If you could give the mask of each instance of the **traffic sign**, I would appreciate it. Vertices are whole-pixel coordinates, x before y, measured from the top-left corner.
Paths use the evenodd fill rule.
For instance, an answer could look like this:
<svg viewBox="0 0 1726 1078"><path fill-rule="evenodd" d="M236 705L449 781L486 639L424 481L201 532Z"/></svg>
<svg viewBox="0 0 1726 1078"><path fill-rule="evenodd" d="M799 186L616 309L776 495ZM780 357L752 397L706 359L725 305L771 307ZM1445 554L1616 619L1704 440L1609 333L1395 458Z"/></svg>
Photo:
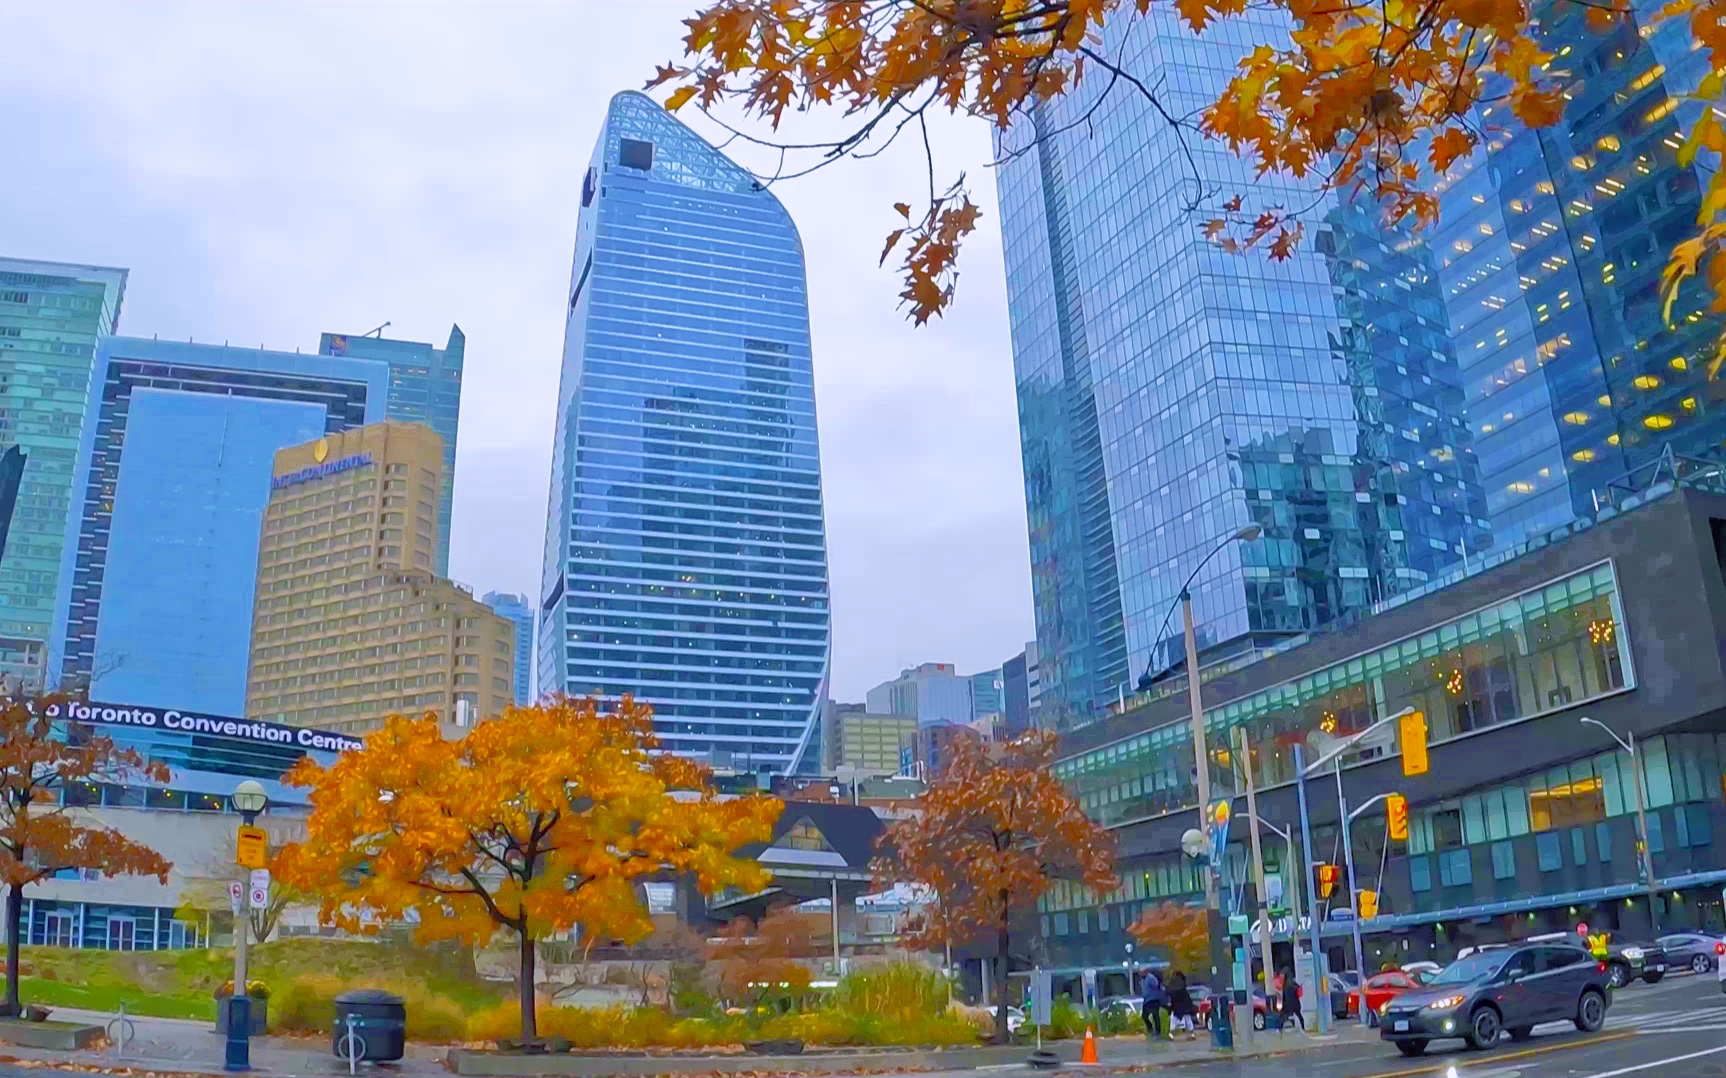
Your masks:
<svg viewBox="0 0 1726 1078"><path fill-rule="evenodd" d="M1346 907L1334 907L1329 912L1329 919L1333 921L1344 922L1355 920L1355 911Z"/></svg>
<svg viewBox="0 0 1726 1078"><path fill-rule="evenodd" d="M239 913L245 894L245 885L237 880L229 882L228 888L232 913Z"/></svg>
<svg viewBox="0 0 1726 1078"><path fill-rule="evenodd" d="M236 832L236 865L251 869L263 869L267 861L268 846L267 833L261 828L250 825L241 825Z"/></svg>
<svg viewBox="0 0 1726 1078"><path fill-rule="evenodd" d="M1402 716L1399 722L1404 776L1416 776L1426 774L1429 769L1427 737L1428 729L1424 713L1420 711L1414 711Z"/></svg>
<svg viewBox="0 0 1726 1078"><path fill-rule="evenodd" d="M250 908L260 910L266 908L269 902L269 887L255 887L250 888Z"/></svg>

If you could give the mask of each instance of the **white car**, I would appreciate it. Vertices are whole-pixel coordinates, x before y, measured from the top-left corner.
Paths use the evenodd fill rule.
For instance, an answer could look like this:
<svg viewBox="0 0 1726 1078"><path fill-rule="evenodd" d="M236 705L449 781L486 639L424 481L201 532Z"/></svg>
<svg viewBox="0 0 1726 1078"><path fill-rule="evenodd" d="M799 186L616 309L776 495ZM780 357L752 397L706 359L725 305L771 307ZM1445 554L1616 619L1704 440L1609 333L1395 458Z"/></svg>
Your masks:
<svg viewBox="0 0 1726 1078"><path fill-rule="evenodd" d="M1007 1006L1007 1022L1009 1034L1016 1034L1026 1021L1024 1012L1019 1007ZM998 1014L996 1006L991 1006L986 1008L992 1019Z"/></svg>
<svg viewBox="0 0 1726 1078"><path fill-rule="evenodd" d="M1428 975L1436 974L1443 968L1438 963L1427 961L1418 961L1405 964L1401 967L1404 972L1410 974L1424 973Z"/></svg>

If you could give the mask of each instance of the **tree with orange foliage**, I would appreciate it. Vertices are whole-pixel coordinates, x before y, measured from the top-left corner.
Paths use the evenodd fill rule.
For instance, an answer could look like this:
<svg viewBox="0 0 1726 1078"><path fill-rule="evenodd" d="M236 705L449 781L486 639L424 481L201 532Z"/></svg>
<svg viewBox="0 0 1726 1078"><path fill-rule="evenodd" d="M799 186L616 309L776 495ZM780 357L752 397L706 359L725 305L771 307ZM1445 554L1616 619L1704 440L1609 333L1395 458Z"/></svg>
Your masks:
<svg viewBox="0 0 1726 1078"><path fill-rule="evenodd" d="M882 260L904 244L902 297L919 325L952 302L958 244L978 220L962 176L944 191L937 185L925 114L932 108L982 118L1001 132L1041 102L1071 93L1086 78L1104 82L1080 125L1116 93L1137 94L1178 134L1216 138L1266 172L1309 179L1317 189L1360 196L1382 206L1390 221L1431 222L1438 214L1437 191L1446 170L1498 135L1477 106L1506 103L1516 120L1532 129L1554 126L1581 85L1582 73L1540 47L1540 21L1580 9L1594 32L1648 35L1684 19L1696 48L1707 53L1708 73L1696 87L1671 87L1667 101L1700 103L1676 160L1684 167L1725 154L1726 0L1671 0L1651 14L1638 14L1627 0L1370 0L1332 4L1298 0L838 0L706 0L686 24L685 61L661 66L647 85L673 84L665 106L733 107L777 132L785 115L833 105L850 126L829 142L784 144L742 133L752 141L804 156L808 166L782 165L781 173L800 174L850 156L873 156L903 134L922 139L931 179L919 206L894 205L906 223L889 234ZM1244 32L1262 34L1267 12L1286 21L1287 31L1250 49L1217 99L1195 119L1160 98L1161 72L1126 67L1104 31L1165 10L1196 35L1250 12L1259 21ZM1726 169L1713 168L1699 202L1695 235L1673 248L1661 283L1668 316L1685 280L1702 277L1715 314L1726 313ZM1266 249L1273 258L1288 258L1303 232L1302 207L1247 204L1241 195L1200 189L1191 207L1212 196L1220 203L1199 228L1227 250ZM1716 377L1726 354L1724 336L1709 372Z"/></svg>
<svg viewBox="0 0 1726 1078"><path fill-rule="evenodd" d="M1129 934L1143 946L1161 948L1167 952L1173 968L1188 971L1209 968L1210 946L1205 909L1165 901L1144 911L1128 930Z"/></svg>
<svg viewBox="0 0 1726 1078"><path fill-rule="evenodd" d="M716 967L720 992L724 998L754 1007L783 994L795 996L808 992L812 979L808 967L798 960L819 957L823 952L824 918L786 906L769 911L757 924L744 917L731 922L709 949L709 961Z"/></svg>
<svg viewBox="0 0 1726 1078"><path fill-rule="evenodd" d="M34 694L9 691L0 697L0 880L6 884L7 969L6 996L0 1014L15 1016L21 1012L19 978L23 888L65 870L96 870L105 875L149 875L165 884L172 865L155 851L107 827L95 826L75 808L65 804L64 792L68 787L108 783L121 784L141 779L167 781L169 769L158 763L147 763L137 752L116 747L113 741L65 718L80 698L64 693Z"/></svg>
<svg viewBox="0 0 1726 1078"><path fill-rule="evenodd" d="M1005 743L987 743L977 737L958 737L948 744L948 758L909 817L891 823L881 837L875 872L879 882L918 884L938 899L909 931L910 944L927 948L993 940L999 998L1005 1001L1014 926L1058 881L1072 881L1099 893L1115 888L1113 835L1085 815L1074 796L1052 773L1058 738L1049 731L1031 731ZM1007 1011L1004 1005L996 1013L997 1036L1007 1038Z"/></svg>
<svg viewBox="0 0 1726 1078"><path fill-rule="evenodd" d="M319 897L322 921L357 932L412 915L421 940L454 938L480 946L505 929L518 940L521 1036L536 1038L535 967L537 941L572 929L631 942L649 935L654 926L638 892L640 882L668 873L689 874L705 894L732 885L751 891L765 885L769 873L734 853L741 846L768 840L782 805L765 795L720 799L704 766L657 751L648 708L626 697L610 710L590 699L555 698L532 707L512 707L459 740L445 740L435 719L396 717L328 768L304 759L286 778L310 789L311 812L305 841L282 850L278 870L287 882Z"/></svg>

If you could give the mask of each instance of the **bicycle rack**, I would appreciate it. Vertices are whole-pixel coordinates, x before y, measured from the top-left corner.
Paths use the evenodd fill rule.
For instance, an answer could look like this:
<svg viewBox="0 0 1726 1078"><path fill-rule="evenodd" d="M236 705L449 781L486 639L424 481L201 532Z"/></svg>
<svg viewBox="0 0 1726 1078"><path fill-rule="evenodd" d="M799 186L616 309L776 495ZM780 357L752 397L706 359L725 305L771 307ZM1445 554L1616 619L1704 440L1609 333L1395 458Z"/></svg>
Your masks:
<svg viewBox="0 0 1726 1078"><path fill-rule="evenodd" d="M134 1022L127 1017L124 1002L119 1005L117 1016L105 1023L105 1031L110 1040L116 1044L116 1058L124 1058L127 1040L136 1040L136 1027Z"/></svg>

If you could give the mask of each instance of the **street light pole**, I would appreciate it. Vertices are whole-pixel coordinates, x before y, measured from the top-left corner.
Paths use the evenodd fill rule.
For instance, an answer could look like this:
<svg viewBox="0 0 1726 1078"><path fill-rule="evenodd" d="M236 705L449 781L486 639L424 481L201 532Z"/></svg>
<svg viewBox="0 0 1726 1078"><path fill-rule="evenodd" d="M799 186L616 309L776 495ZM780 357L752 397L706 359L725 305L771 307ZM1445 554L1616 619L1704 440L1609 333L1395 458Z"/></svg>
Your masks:
<svg viewBox="0 0 1726 1078"><path fill-rule="evenodd" d="M1242 764L1250 827L1249 834L1254 873L1254 882L1258 911L1260 951L1268 1013L1274 981L1273 950L1270 916L1256 802L1256 787L1253 777L1250 748L1245 727L1239 727L1234 731Z"/></svg>
<svg viewBox="0 0 1726 1078"><path fill-rule="evenodd" d="M1387 798L1389 794L1378 794L1351 812L1347 810L1343 797L1340 756L1335 767L1338 793L1339 815L1343 822L1342 844L1344 852L1350 900L1354 908L1350 923L1358 977L1362 984L1360 1015L1363 1026L1371 1023L1365 1003L1364 985L1367 975L1364 968L1364 954L1361 930L1357 882L1352 849L1352 824L1356 818Z"/></svg>
<svg viewBox="0 0 1726 1078"><path fill-rule="evenodd" d="M1652 861L1652 852L1647 817L1647 798L1645 786L1645 771L1633 731L1624 739L1604 723L1589 717L1582 717L1579 722L1602 728L1630 756L1634 777L1636 801L1637 828L1639 835L1639 862L1643 874L1652 934L1657 937L1660 931L1657 906L1658 889Z"/></svg>
<svg viewBox="0 0 1726 1078"><path fill-rule="evenodd" d="M240 885L241 896L235 916L235 946L233 991L228 1001L226 1054L223 1068L228 1071L249 1071L249 1041L251 1021L251 1000L247 989L248 949L250 930L250 888L248 880ZM242 817L241 829L251 828L268 803L267 793L261 784L253 780L245 780L237 785L231 798L233 807ZM242 840L236 836L236 851Z"/></svg>

